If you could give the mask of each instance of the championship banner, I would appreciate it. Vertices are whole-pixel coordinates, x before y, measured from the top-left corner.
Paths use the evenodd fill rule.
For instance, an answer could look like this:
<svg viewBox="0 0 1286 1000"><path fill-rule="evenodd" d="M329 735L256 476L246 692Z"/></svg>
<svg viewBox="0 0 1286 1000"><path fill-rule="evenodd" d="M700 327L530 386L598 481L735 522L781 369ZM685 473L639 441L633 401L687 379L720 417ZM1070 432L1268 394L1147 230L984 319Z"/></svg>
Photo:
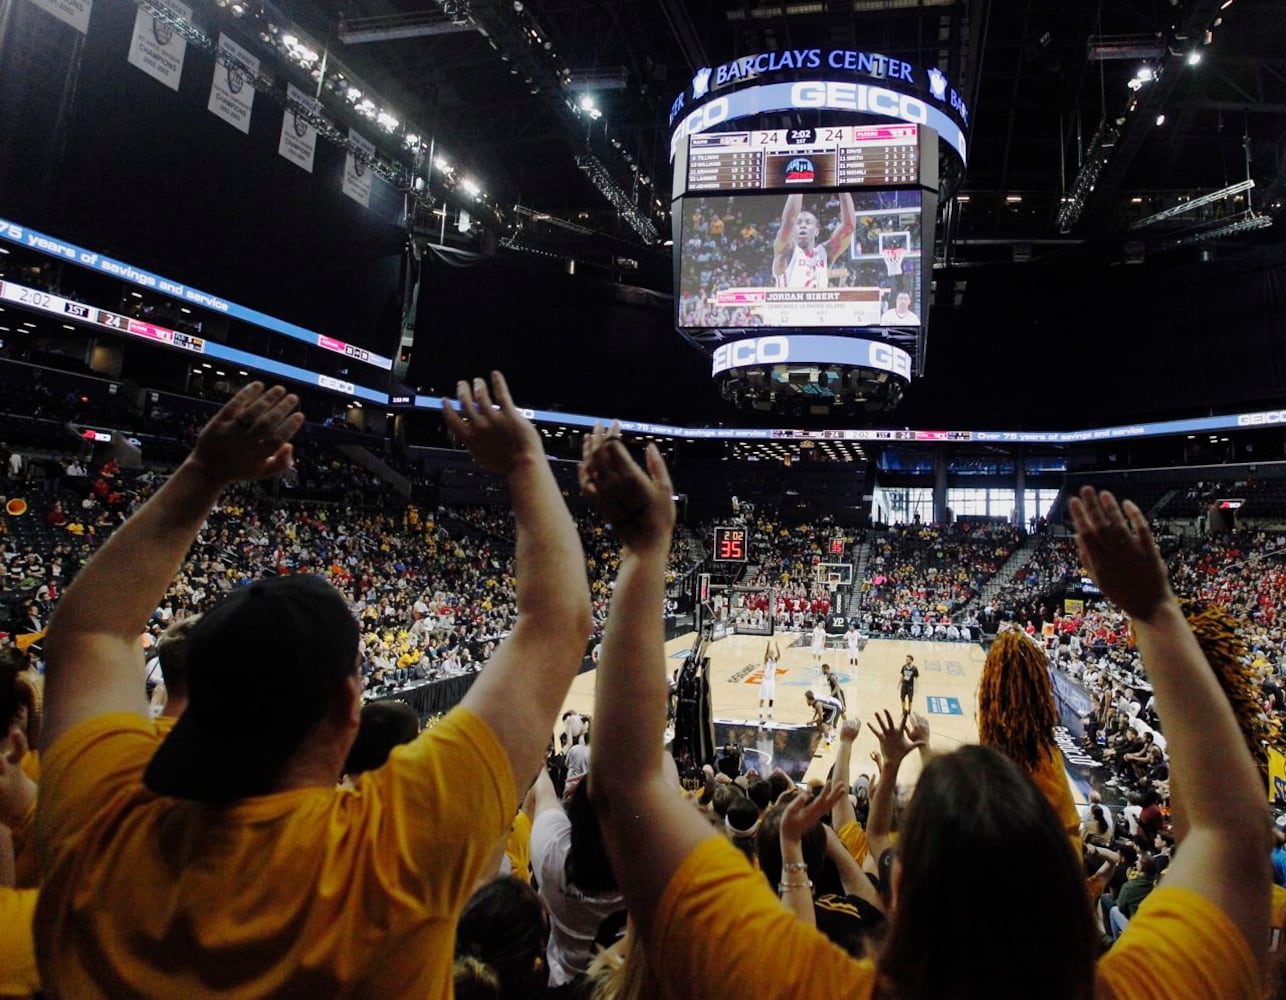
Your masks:
<svg viewBox="0 0 1286 1000"><path fill-rule="evenodd" d="M1080 599L1064 599L1064 615L1069 616L1077 616L1084 614L1084 601Z"/></svg>
<svg viewBox="0 0 1286 1000"><path fill-rule="evenodd" d="M313 168L317 138L317 131L300 112L301 107L311 112L316 110L317 102L292 84L288 84L288 102L284 112L278 154L311 173Z"/></svg>
<svg viewBox="0 0 1286 1000"><path fill-rule="evenodd" d="M346 154L342 189L345 194L365 207L369 208L373 175L366 160L358 160L351 151ZM374 157L375 146L350 127L349 134L350 141L362 149L369 159Z"/></svg>
<svg viewBox="0 0 1286 1000"><path fill-rule="evenodd" d="M254 95L254 89L247 74L258 76L261 61L225 35L219 34L219 50L222 55L229 56L241 65L226 65L223 61L216 62L208 106L208 110L248 135Z"/></svg>
<svg viewBox="0 0 1286 1000"><path fill-rule="evenodd" d="M1286 756L1279 750L1271 746L1266 748L1267 752L1268 776L1269 780L1268 801L1273 804L1286 802Z"/></svg>
<svg viewBox="0 0 1286 1000"><path fill-rule="evenodd" d="M30 0L34 5L74 28L83 34L87 33L90 14L92 7L92 0Z"/></svg>
<svg viewBox="0 0 1286 1000"><path fill-rule="evenodd" d="M141 7L137 12L127 62L175 91L179 90L186 49L186 40L165 21L148 13ZM166 6L181 19L191 22L191 8L175 0L166 0Z"/></svg>

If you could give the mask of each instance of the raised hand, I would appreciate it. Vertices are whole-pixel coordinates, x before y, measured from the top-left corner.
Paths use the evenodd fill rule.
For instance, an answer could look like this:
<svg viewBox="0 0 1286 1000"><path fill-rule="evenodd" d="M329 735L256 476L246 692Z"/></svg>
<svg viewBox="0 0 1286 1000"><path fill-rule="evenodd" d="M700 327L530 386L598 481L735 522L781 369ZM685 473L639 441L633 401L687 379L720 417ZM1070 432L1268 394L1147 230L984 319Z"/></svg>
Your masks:
<svg viewBox="0 0 1286 1000"><path fill-rule="evenodd" d="M298 397L278 385L265 390L263 383L256 381L244 387L205 425L188 460L210 479L222 485L242 480L269 478L285 472L292 464L293 447L289 442L305 421L303 414L297 411Z"/></svg>
<svg viewBox="0 0 1286 1000"><path fill-rule="evenodd" d="M929 721L923 716L917 713L911 713L904 726L907 737L915 744L927 746L930 739Z"/></svg>
<svg viewBox="0 0 1286 1000"><path fill-rule="evenodd" d="M868 724L868 727L878 740L885 767L894 767L894 773L906 755L921 744L909 737L904 723L900 725L895 724L890 713L885 711L882 718L878 711L874 717L874 725Z"/></svg>
<svg viewBox="0 0 1286 1000"><path fill-rule="evenodd" d="M844 785L829 781L815 797L805 792L797 792L784 808L780 822L780 836L783 846L789 843L799 843L806 832L816 826L847 791Z"/></svg>
<svg viewBox="0 0 1286 1000"><path fill-rule="evenodd" d="M1133 618L1145 620L1175 598L1169 584L1165 565L1143 513L1131 500L1120 505L1110 491L1097 492L1088 485L1069 501L1080 558L1094 580L1107 597Z"/></svg>
<svg viewBox="0 0 1286 1000"><path fill-rule="evenodd" d="M841 742L851 744L860 736L861 730L861 722L854 720L845 720L841 726L839 732L839 738Z"/></svg>
<svg viewBox="0 0 1286 1000"><path fill-rule="evenodd" d="M521 462L533 459L544 461L544 449L535 426L515 407L503 375L498 371L492 371L490 392L483 378L475 378L471 385L463 379L457 383L458 410L446 398L441 399L446 424L451 435L467 447L474 459L487 470L506 476Z"/></svg>
<svg viewBox="0 0 1286 1000"><path fill-rule="evenodd" d="M632 549L668 546L675 518L672 483L665 463L655 444L649 444L645 453L646 471L632 458L619 437L619 426L615 423L605 432L599 425L584 439L582 460L578 469L581 493L591 500L602 518L610 523L623 544Z"/></svg>

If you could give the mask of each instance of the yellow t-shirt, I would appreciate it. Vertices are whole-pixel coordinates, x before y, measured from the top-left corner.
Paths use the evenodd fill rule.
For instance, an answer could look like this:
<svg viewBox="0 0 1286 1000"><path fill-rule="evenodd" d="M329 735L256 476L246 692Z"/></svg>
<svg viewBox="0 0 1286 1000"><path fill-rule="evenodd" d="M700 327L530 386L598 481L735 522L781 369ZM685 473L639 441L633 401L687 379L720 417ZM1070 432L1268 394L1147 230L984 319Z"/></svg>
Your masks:
<svg viewBox="0 0 1286 1000"><path fill-rule="evenodd" d="M39 868L34 840L34 824L39 794L32 803L20 821L10 829L14 856L14 887L21 889L38 889L40 882Z"/></svg>
<svg viewBox="0 0 1286 1000"><path fill-rule="evenodd" d="M32 921L37 899L37 889L6 889L0 889L0 997L27 997L40 990L32 930Z"/></svg>
<svg viewBox="0 0 1286 1000"><path fill-rule="evenodd" d="M1063 765L1060 751L1055 747L1039 768L1031 774L1031 778L1053 808L1070 840L1074 851L1079 858L1081 851L1080 828L1080 816L1075 804Z"/></svg>
<svg viewBox="0 0 1286 1000"><path fill-rule="evenodd" d="M434 997L450 995L456 918L514 813L516 794L506 754L485 722L459 706L440 723L392 752L385 766L361 776L353 789L314 787L245 799L224 807L155 796L140 780L160 737L150 721L130 713L101 716L70 729L46 751L36 835L46 875L35 918L41 972L48 989L64 997L89 998L127 995L159 997Z"/></svg>
<svg viewBox="0 0 1286 1000"><path fill-rule="evenodd" d="M648 953L666 957L654 967L674 996L692 1000L746 996L761 1000L870 1000L877 973L871 960L853 958L814 929L805 926L783 907L766 883L722 837L704 840L683 861L662 896ZM1165 997L1169 1000L1257 1000L1258 984L1254 958L1237 928L1220 909L1193 891L1160 887L1149 896L1115 946L1097 963L1098 1000ZM765 942L771 942L771 961L764 961Z"/></svg>
<svg viewBox="0 0 1286 1000"><path fill-rule="evenodd" d="M531 885L530 856L530 842L532 830L532 821L525 812L519 811L514 819L506 839L505 853L510 865L510 875L526 883Z"/></svg>
<svg viewBox="0 0 1286 1000"><path fill-rule="evenodd" d="M838 838L849 853L859 865L863 863L868 853L869 848L864 828L857 821L848 821L835 832Z"/></svg>

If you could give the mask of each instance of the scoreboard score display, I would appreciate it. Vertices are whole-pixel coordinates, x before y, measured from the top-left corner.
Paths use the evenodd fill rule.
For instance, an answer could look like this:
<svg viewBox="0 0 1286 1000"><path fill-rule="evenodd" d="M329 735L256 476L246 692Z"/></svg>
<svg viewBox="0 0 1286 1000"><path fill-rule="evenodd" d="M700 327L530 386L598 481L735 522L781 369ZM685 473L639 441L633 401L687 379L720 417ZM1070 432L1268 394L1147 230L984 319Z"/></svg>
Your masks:
<svg viewBox="0 0 1286 1000"><path fill-rule="evenodd" d="M714 530L714 552L713 559L717 562L746 562L748 558L748 546L749 536L746 528L733 526L717 526Z"/></svg>
<svg viewBox="0 0 1286 1000"><path fill-rule="evenodd" d="M799 186L835 187L916 185L919 181L920 156L918 127L912 124L763 130L692 135L688 163L688 191L695 192L726 190L779 190Z"/></svg>

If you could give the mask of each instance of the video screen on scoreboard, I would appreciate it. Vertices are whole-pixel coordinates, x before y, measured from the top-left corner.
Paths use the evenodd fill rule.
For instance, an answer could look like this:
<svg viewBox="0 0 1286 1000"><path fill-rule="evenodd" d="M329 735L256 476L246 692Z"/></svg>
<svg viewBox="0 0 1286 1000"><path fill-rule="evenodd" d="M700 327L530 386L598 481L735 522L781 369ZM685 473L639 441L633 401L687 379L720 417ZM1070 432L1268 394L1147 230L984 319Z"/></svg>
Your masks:
<svg viewBox="0 0 1286 1000"><path fill-rule="evenodd" d="M844 191L722 195L683 198L677 326L684 328L920 327L923 298L921 191L914 189L875 191L859 190Z"/></svg>

